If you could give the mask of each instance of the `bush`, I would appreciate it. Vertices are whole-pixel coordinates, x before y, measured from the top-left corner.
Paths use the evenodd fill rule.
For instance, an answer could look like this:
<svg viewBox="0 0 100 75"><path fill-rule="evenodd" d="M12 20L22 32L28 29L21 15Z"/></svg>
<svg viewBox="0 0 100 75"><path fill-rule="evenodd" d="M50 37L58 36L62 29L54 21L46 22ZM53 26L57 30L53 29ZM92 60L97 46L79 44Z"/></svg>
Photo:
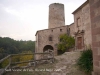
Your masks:
<svg viewBox="0 0 100 75"><path fill-rule="evenodd" d="M59 43L57 44L58 51L59 51L58 54L59 54L59 52L61 52L64 53L65 51L68 51L68 49L73 48L75 46L75 39L73 37L67 35L67 34L61 34L59 38ZM60 50L60 51L59 50Z"/></svg>
<svg viewBox="0 0 100 75"><path fill-rule="evenodd" d="M20 56L20 63L22 61L26 61L33 60L33 55L22 55L24 56ZM21 63L23 64L18 64L18 66L25 66L29 63Z"/></svg>
<svg viewBox="0 0 100 75"><path fill-rule="evenodd" d="M0 62L0 68L5 68L9 63L9 59L5 59L1 64Z"/></svg>
<svg viewBox="0 0 100 75"><path fill-rule="evenodd" d="M11 61L14 62L19 62L20 60L20 55L18 56L19 55L15 55L11 57Z"/></svg>
<svg viewBox="0 0 100 75"><path fill-rule="evenodd" d="M79 58L77 63L81 70L85 71L86 73L91 75L91 73L93 69L93 63L92 50L90 49L83 51L80 57L81 58Z"/></svg>

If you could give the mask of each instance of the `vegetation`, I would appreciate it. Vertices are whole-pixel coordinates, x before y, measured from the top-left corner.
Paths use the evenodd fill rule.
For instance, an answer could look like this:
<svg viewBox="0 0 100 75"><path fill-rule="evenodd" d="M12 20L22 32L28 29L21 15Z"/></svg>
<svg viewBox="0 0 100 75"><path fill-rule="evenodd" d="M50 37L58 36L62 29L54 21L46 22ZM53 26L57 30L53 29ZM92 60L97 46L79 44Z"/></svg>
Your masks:
<svg viewBox="0 0 100 75"><path fill-rule="evenodd" d="M12 39L8 37L3 37L5 38L0 37L0 59L1 59L6 56L10 54L16 54L25 52L29 51L34 52L35 48L35 42L30 40L28 41L22 41L24 40L17 41Z"/></svg>
<svg viewBox="0 0 100 75"><path fill-rule="evenodd" d="M0 59L1 59L10 54L26 53L33 53L35 49L35 42L30 40L28 41L22 41L24 40L17 41L12 39L8 37L3 37L5 38L0 37ZM17 62L31 60L33 59L33 55L25 55L21 56L13 56L12 58L12 62ZM6 67L9 63L9 59L4 60L1 64L0 62L0 68ZM24 66L28 64L26 64L16 64L19 66Z"/></svg>
<svg viewBox="0 0 100 75"><path fill-rule="evenodd" d="M19 54L21 55L14 55L11 57L11 61L12 63L16 62L20 62L25 61L33 60L34 58L33 54L31 55L23 55ZM0 68L2 68L6 67L9 63L9 58L5 60L1 63L0 64ZM22 63L20 64L13 64L10 66L20 66L18 67L23 66L27 66L29 64L27 63ZM30 50L29 52L26 53L32 53Z"/></svg>
<svg viewBox="0 0 100 75"><path fill-rule="evenodd" d="M57 46L58 50L59 53L57 54L62 53L69 49L70 48L74 47L75 43L75 42L74 38L65 34L61 34L63 35L60 35L60 41Z"/></svg>
<svg viewBox="0 0 100 75"><path fill-rule="evenodd" d="M87 74L91 75L91 73L93 69L93 63L92 50L90 49L83 51L80 57L81 58L79 58L77 63L81 70L85 71Z"/></svg>
<svg viewBox="0 0 100 75"><path fill-rule="evenodd" d="M0 62L0 69L6 67L9 63L9 59L4 60L1 64Z"/></svg>
<svg viewBox="0 0 100 75"><path fill-rule="evenodd" d="M35 59L33 57L33 55L24 55L19 57L21 58L19 59L21 63L22 60L23 61L27 61ZM25 66L29 64L27 63L22 63L23 64L18 64L18 66Z"/></svg>

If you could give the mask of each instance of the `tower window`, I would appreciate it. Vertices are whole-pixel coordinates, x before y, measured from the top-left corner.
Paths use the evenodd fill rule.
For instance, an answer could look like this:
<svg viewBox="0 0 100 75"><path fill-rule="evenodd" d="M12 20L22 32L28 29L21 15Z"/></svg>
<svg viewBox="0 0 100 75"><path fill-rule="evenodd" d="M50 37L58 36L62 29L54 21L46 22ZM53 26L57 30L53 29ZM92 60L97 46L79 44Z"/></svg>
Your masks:
<svg viewBox="0 0 100 75"><path fill-rule="evenodd" d="M50 35L49 40L50 41L52 41L52 37Z"/></svg>
<svg viewBox="0 0 100 75"><path fill-rule="evenodd" d="M62 29L60 29L60 32L62 32Z"/></svg>
<svg viewBox="0 0 100 75"><path fill-rule="evenodd" d="M51 30L52 32L54 31L52 30Z"/></svg>

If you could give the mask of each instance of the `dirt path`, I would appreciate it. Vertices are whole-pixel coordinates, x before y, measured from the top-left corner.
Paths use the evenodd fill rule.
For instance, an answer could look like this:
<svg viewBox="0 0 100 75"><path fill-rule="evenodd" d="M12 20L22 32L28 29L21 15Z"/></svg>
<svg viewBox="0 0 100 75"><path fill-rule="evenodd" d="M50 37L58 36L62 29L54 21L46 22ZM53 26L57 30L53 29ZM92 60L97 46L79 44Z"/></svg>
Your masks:
<svg viewBox="0 0 100 75"><path fill-rule="evenodd" d="M54 67L56 67L54 68L59 70L57 71L55 71L50 74L53 75L86 75L81 71L79 70L76 64L76 62L80 55L80 52L67 52L62 55L58 56L55 57L58 62L56 63Z"/></svg>

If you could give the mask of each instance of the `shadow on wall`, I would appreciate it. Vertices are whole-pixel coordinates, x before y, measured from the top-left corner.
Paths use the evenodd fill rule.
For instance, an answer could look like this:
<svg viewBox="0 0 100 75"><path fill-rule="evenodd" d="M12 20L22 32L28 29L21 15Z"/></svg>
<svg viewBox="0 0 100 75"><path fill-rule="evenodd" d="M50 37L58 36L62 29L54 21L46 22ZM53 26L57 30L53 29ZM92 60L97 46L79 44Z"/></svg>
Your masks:
<svg viewBox="0 0 100 75"><path fill-rule="evenodd" d="M45 47L44 45L43 52L51 52L55 49L50 45L46 45Z"/></svg>

